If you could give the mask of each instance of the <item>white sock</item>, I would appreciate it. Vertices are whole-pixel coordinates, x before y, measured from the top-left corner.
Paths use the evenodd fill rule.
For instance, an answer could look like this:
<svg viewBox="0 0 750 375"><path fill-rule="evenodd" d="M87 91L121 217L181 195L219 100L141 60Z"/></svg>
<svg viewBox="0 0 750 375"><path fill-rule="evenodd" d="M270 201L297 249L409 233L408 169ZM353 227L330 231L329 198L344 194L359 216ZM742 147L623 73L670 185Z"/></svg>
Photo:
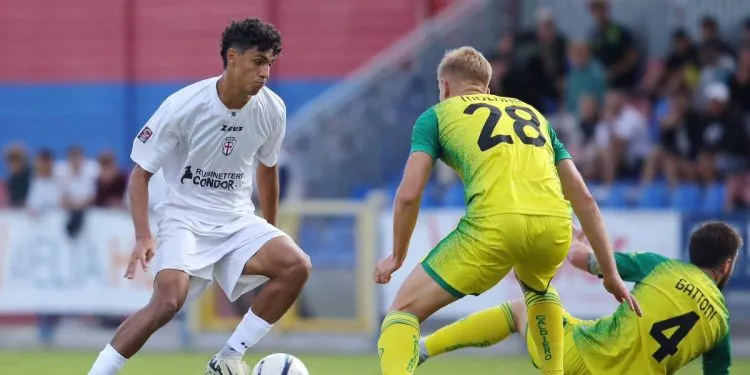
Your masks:
<svg viewBox="0 0 750 375"><path fill-rule="evenodd" d="M109 344L100 352L88 375L116 375L122 368L125 364L127 360Z"/></svg>
<svg viewBox="0 0 750 375"><path fill-rule="evenodd" d="M253 313L251 309L248 311L230 337L222 350L218 355L222 357L243 356L248 348L256 344L270 329L272 325L262 319Z"/></svg>

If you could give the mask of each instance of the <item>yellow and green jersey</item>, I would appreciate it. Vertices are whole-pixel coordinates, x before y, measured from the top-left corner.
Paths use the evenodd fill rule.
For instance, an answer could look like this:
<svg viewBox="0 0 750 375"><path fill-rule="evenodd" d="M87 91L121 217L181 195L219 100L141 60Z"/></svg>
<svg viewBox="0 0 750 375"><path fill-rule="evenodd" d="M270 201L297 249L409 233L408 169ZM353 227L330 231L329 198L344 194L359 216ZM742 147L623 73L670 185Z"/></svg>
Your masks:
<svg viewBox="0 0 750 375"><path fill-rule="evenodd" d="M483 94L452 97L430 108L419 117L413 129L411 152L423 152L431 155L434 161L440 159L456 171L464 183L467 217L480 217L512 213L571 217L570 204L564 199L556 167L558 161L571 157L544 116L532 106L513 98Z"/></svg>
<svg viewBox="0 0 750 375"><path fill-rule="evenodd" d="M722 294L713 279L699 268L689 263L671 259L652 253L616 253L615 258L618 271L624 280L636 283L633 292L643 310L643 316L639 317L625 305L620 305L613 315L591 322L578 325L574 328L573 337L577 348L586 365L592 373L622 374L672 374L702 354L704 374L711 375L728 374L731 362L729 326L729 313Z"/></svg>

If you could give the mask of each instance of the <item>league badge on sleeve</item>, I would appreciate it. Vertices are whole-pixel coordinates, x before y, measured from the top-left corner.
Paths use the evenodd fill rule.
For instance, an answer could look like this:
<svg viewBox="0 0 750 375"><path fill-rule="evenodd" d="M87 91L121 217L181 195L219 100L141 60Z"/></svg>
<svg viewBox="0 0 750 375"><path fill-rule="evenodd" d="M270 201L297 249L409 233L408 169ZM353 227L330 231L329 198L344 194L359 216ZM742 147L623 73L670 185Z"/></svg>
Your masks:
<svg viewBox="0 0 750 375"><path fill-rule="evenodd" d="M145 143L150 139L153 134L153 131L147 126L142 129L140 133L138 134L137 139L144 143Z"/></svg>
<svg viewBox="0 0 750 375"><path fill-rule="evenodd" d="M222 142L222 153L227 156L231 154L235 146L236 142L236 138L234 137L225 137Z"/></svg>

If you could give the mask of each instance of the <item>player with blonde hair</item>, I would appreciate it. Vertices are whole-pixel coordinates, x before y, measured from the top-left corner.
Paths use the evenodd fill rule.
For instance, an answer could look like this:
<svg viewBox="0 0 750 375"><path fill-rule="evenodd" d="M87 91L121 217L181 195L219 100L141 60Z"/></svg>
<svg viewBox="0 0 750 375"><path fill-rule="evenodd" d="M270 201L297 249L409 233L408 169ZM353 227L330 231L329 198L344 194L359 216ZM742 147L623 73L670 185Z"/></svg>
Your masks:
<svg viewBox="0 0 750 375"><path fill-rule="evenodd" d="M544 374L563 374L563 310L556 292L548 285L565 258L571 242L571 204L592 244L602 269L605 287L620 301L627 301L632 309L639 312L639 308L617 272L612 251L597 205L572 162L569 154L543 115L533 107L517 99L490 95L488 86L492 72L490 64L483 55L472 47L462 47L446 53L437 69L440 102L423 113L417 120L413 130L411 151L394 203L393 231L394 235L393 253L379 262L374 272L375 281L382 284L390 281L392 273L402 267L416 222L422 193L436 161L440 159L456 171L465 185L466 212L455 230L445 237L411 273L399 290L382 325L378 345L382 375L412 375L419 361L420 322L441 308L469 294L478 295L495 286L512 268L523 289L529 321L535 322L529 334L539 351Z"/></svg>

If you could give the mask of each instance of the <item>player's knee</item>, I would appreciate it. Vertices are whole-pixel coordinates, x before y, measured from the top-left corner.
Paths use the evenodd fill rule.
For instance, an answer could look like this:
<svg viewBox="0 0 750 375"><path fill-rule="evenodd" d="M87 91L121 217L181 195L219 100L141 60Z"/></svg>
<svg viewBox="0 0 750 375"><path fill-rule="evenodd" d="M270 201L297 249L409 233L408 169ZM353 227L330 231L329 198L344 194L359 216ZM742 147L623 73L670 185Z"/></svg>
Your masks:
<svg viewBox="0 0 750 375"><path fill-rule="evenodd" d="M431 314L427 309L413 304L397 303L393 303L387 313L405 313L414 316L420 322L421 322L428 318Z"/></svg>
<svg viewBox="0 0 750 375"><path fill-rule="evenodd" d="M182 302L179 298L175 297L168 297L164 298L159 298L158 300L152 301L151 306L155 316L158 321L165 323L170 320L175 316L182 306Z"/></svg>
<svg viewBox="0 0 750 375"><path fill-rule="evenodd" d="M289 280L291 282L305 283L312 272L312 267L310 257L305 253L300 251L291 256L286 260L282 277Z"/></svg>
<svg viewBox="0 0 750 375"><path fill-rule="evenodd" d="M401 312L412 313L412 310L410 304L403 302L405 301L394 300L388 311L389 313L394 312Z"/></svg>
<svg viewBox="0 0 750 375"><path fill-rule="evenodd" d="M394 298L388 311L389 313L396 312L401 312L408 313L416 315L416 306L417 298L411 293L407 291L402 288L397 294L395 298Z"/></svg>
<svg viewBox="0 0 750 375"><path fill-rule="evenodd" d="M294 261L290 269L295 278L303 282L307 280L311 274L312 268L310 257L306 253L301 253Z"/></svg>
<svg viewBox="0 0 750 375"><path fill-rule="evenodd" d="M398 298L397 296L394 300L388 312L399 312L408 313L420 317L420 318L424 315L422 309L416 302L417 302L415 298L410 298L406 297Z"/></svg>

